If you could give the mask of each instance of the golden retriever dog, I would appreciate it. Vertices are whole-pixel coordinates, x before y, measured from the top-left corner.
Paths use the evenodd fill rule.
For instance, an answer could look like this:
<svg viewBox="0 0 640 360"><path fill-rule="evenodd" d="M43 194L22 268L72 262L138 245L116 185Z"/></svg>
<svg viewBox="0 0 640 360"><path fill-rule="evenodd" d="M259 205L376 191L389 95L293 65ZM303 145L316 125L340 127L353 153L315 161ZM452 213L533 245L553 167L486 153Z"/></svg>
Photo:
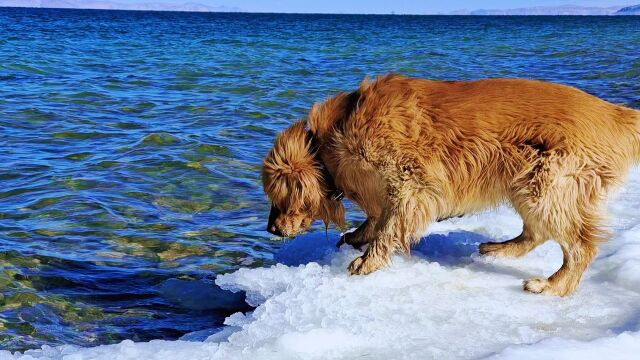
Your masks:
<svg viewBox="0 0 640 360"><path fill-rule="evenodd" d="M434 81L391 75L372 80L365 80L356 91L341 94L313 106L306 121L297 122L280 134L264 162L263 186L273 205L267 231L280 236L292 236L306 229L318 218L345 228L345 211L341 201L343 195L361 207L368 219L353 232L345 235L342 241L357 247L368 243L363 255L353 260L348 269L351 274L368 274L388 264L393 251L409 252L411 245L418 241L432 222L509 203L517 212L524 222L522 233L514 239L500 243L488 242L480 245L480 253L493 256L523 256L545 241L553 239L561 245L564 261L560 269L548 279L538 278L523 281L524 290L531 292L565 296L575 291L584 272L596 254L598 246L606 237L603 225L602 206L608 192L622 181L633 163L640 161L640 111L609 103L572 87L547 82L516 79L494 79L474 81Z"/></svg>

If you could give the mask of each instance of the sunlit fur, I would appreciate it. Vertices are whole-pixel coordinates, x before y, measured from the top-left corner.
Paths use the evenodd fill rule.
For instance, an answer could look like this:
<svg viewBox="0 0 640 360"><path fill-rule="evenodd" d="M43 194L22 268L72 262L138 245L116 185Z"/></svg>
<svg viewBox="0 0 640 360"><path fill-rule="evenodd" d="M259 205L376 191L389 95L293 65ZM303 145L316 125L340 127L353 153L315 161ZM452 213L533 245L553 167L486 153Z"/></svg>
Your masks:
<svg viewBox="0 0 640 360"><path fill-rule="evenodd" d="M318 214L326 191L319 168L320 161L325 165L347 197L359 205L367 215L367 220L344 240L353 245L370 244L364 254L353 261L348 270L353 274L367 274L387 264L394 250L408 251L434 220L474 212L508 203L520 214L524 223L523 233L509 242L481 244L480 253L498 256L522 256L550 238L561 244L565 263L551 278L524 281L524 290L563 296L574 292L585 270L596 254L598 245L604 238L602 206L608 192L622 181L633 163L640 160L640 112L604 101L572 87L539 81L512 79L497 79L466 82L441 82L387 75L374 81L366 80L353 93L343 93L313 107L309 114L308 124L297 123L280 135L266 161L263 177L267 194L281 209L304 209L306 205ZM316 138L317 148L311 149L311 137ZM325 214L326 219L337 220Z"/></svg>

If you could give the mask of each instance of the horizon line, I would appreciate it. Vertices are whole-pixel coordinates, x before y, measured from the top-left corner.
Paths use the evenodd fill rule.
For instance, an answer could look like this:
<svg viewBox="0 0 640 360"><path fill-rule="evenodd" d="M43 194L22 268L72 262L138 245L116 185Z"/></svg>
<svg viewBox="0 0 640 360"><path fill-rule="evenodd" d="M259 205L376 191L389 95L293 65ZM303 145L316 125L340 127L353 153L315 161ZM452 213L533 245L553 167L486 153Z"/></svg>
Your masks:
<svg viewBox="0 0 640 360"><path fill-rule="evenodd" d="M227 14L263 14L286 15L351 15L374 16L445 16L460 17L464 16L473 17L608 17L621 16L614 13L608 14L557 14L553 15L547 14L531 14L527 15L519 14L494 14L490 15L486 14L479 15L473 14L430 13L398 13L394 12L388 13L350 13L314 12L280 12L258 11L247 11L243 10L233 11L214 11L167 10L135 9L108 9L86 8L44 7L22 6L6 6L0 5L0 9L32 9L55 10L79 10L102 11L144 12L178 13ZM488 9L491 10L511 10L509 9ZM454 9L452 12L459 11Z"/></svg>

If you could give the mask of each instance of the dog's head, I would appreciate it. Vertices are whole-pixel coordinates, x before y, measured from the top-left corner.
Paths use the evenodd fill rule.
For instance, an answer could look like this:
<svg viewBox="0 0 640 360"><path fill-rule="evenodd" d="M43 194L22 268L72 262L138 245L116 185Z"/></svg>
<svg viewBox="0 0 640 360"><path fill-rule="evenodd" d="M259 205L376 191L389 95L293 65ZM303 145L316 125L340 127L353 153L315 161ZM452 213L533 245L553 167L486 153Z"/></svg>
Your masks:
<svg viewBox="0 0 640 360"><path fill-rule="evenodd" d="M344 208L341 201L330 198L332 189L329 188L329 182L323 170L323 165L316 156L317 149L313 148L311 133L306 128L304 122L300 121L284 131L278 136L272 149L265 159L262 174L264 189L272 203L267 229L270 233L280 236L293 236L309 228L315 220L321 219L328 225L333 222L344 229L345 224L344 215Z"/></svg>

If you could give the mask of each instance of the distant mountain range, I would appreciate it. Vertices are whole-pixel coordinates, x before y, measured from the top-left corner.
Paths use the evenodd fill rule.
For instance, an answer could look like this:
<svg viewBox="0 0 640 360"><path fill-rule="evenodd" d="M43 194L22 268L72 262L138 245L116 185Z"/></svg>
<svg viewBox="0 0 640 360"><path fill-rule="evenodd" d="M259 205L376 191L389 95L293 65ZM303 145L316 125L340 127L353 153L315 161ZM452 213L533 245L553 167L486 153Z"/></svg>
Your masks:
<svg viewBox="0 0 640 360"><path fill-rule="evenodd" d="M563 5L559 6L541 6L524 8L504 9L492 9L464 10L460 10L449 13L451 15L538 15L640 15L640 5L631 6L622 8L620 6L604 7L589 7L569 5Z"/></svg>
<svg viewBox="0 0 640 360"><path fill-rule="evenodd" d="M198 12L237 12L242 10L236 7L218 6L208 6L196 3L190 3L174 4L159 2L154 2L134 4L119 3L107 0L0 0L0 7L20 7L43 8L63 8L86 9L119 10L175 11Z"/></svg>
<svg viewBox="0 0 640 360"><path fill-rule="evenodd" d="M22 7L45 8L65 8L88 9L123 10L173 11L202 12L242 12L241 8L224 6L209 6L197 3L188 2L180 4L174 4L159 2L152 2L136 4L123 3L107 0L0 0L0 7ZM544 6L508 9L497 9L459 10L448 13L448 15L640 15L640 5L624 7L619 6L605 7L591 7L568 5Z"/></svg>
<svg viewBox="0 0 640 360"><path fill-rule="evenodd" d="M631 6L625 7L619 10L616 14L617 15L640 15L640 5L633 5L635 6Z"/></svg>

